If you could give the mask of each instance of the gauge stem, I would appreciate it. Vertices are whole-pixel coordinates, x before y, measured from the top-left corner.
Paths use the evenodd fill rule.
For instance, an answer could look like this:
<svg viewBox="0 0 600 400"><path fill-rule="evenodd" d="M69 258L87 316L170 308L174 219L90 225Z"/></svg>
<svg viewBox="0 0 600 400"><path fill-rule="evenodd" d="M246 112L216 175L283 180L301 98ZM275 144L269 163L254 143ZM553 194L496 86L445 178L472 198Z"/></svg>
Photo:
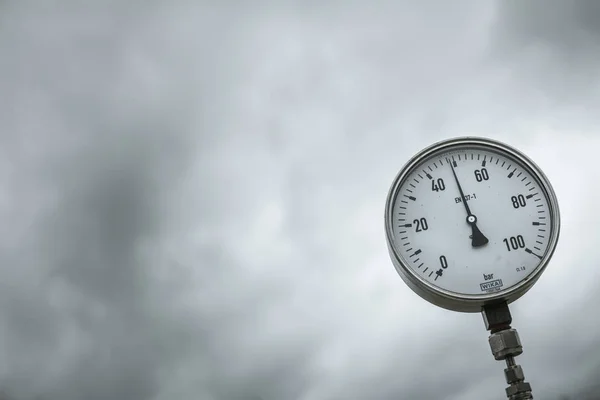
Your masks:
<svg viewBox="0 0 600 400"><path fill-rule="evenodd" d="M525 381L525 376L522 367L516 363L515 357L522 354L523 350L519 336L515 329L511 328L512 318L506 301L501 303L490 304L483 307L482 312L483 317L486 328L491 333L488 339L493 356L497 360L504 360L507 366L504 370L506 381L509 385L505 390L508 400L533 400L531 384Z"/></svg>

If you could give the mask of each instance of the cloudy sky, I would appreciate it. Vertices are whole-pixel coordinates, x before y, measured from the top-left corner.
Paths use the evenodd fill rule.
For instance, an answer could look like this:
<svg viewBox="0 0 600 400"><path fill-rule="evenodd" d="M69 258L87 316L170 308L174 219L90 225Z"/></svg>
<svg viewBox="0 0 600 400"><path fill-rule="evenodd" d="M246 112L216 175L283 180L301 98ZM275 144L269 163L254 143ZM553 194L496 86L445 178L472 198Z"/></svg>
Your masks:
<svg viewBox="0 0 600 400"><path fill-rule="evenodd" d="M104 1L100 2L4 0L0 4L0 233L0 388L8 400L290 400L503 399L503 364L492 359L481 316L440 310L414 294L397 275L387 253L383 225L384 198L395 175L409 157L431 143L454 136L475 135L498 139L521 149L544 169L556 190L563 218L558 250L539 283L510 309L526 350L519 359L538 399L555 400L567 395L583 400L599 398L600 340L597 321L600 202L598 157L600 116L600 3L593 1L412 1L280 2Z"/></svg>

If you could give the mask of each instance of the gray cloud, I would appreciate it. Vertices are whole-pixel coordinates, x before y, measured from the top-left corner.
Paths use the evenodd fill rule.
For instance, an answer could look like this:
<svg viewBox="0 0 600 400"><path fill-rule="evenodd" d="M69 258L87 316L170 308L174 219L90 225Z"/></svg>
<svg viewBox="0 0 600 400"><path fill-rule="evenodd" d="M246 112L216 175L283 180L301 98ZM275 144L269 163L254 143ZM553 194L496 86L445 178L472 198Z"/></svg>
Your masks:
<svg viewBox="0 0 600 400"><path fill-rule="evenodd" d="M563 135L547 133L547 107L535 96L521 96L529 66L516 52L527 33L526 10L498 9L476 2L442 8L441 3L361 5L258 4L252 7L151 2L146 4L114 2L84 6L66 2L57 7L5 2L0 14L2 155L0 162L3 272L0 384L14 399L166 399L247 400L396 399L474 399L503 396L502 365L491 358L480 317L440 311L417 297L397 277L386 252L383 231L383 201L394 174L412 154L433 141L461 134L484 134L523 148L546 169L564 202L564 248L537 287L512 308L526 348L522 363L540 398L577 391L568 386L576 382L587 391L597 369L592 352L599 342L585 314L572 312L591 298L595 288L586 284L594 270L590 262L581 262L582 277L570 278L582 291L568 290L559 302L553 291L565 282L572 255L594 250L595 234L583 241L575 238L583 218L599 219L593 208L595 193L571 179L573 171L587 171L584 179L593 179L593 137L579 134L565 144ZM573 333L556 327L545 312L581 329L572 345L549 351ZM563 152L576 163L558 166L555 160ZM501 66L511 65L519 72L507 79ZM592 199L584 208L572 206L585 197Z"/></svg>
<svg viewBox="0 0 600 400"><path fill-rule="evenodd" d="M520 84L520 102L527 105L528 112L540 113L539 116L550 121L560 129L567 130L573 127L584 130L588 124L596 120L596 116L586 111L597 104L599 92L597 67L600 61L600 54L598 46L598 25L599 11L597 2L582 0L569 3L536 1L524 3L504 2L499 3L494 27L491 31L493 55L493 62L511 79L507 83L511 92L517 90Z"/></svg>
<svg viewBox="0 0 600 400"><path fill-rule="evenodd" d="M558 1L549 2L535 1L524 4L515 2L503 2L499 4L499 21L502 30L501 35L503 41L517 47L531 48L536 46L543 46L553 52L564 61L569 61L572 68L577 69L585 66L585 59L594 64L597 60L597 54L591 50L597 47L596 38L600 32L597 23L600 16L600 9L598 3L590 0L580 0L569 4Z"/></svg>
<svg viewBox="0 0 600 400"><path fill-rule="evenodd" d="M194 119L203 119L200 95L189 87L201 86L211 71L202 71L201 53L209 54L210 47L195 47L183 63L170 54L177 45L180 58L184 47L173 28L179 21L157 7L141 10L114 3L112 7L73 6L65 3L59 8L30 4L4 5L2 45L3 127L2 142L5 164L11 173L4 173L3 237L9 238L3 252L4 287L2 291L3 353L2 384L14 398L69 399L148 399L160 395L160 372L185 355L196 339L202 343L202 329L186 315L186 307L177 303L189 290L162 249L164 239L170 236L173 192L184 177L195 145L207 132L194 127ZM187 81L171 79L183 69L187 71ZM169 280L156 275L169 265Z"/></svg>

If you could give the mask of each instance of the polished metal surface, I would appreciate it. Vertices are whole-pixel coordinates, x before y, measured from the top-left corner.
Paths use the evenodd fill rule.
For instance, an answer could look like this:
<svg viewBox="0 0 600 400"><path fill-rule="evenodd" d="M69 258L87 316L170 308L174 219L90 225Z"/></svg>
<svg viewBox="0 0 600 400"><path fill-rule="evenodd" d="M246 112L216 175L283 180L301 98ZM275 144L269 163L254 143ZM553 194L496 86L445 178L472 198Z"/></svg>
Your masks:
<svg viewBox="0 0 600 400"><path fill-rule="evenodd" d="M489 341L490 346L493 355L496 360L503 360L510 356L514 357L520 355L523 351L519 336L515 329L507 329L490 334Z"/></svg>
<svg viewBox="0 0 600 400"><path fill-rule="evenodd" d="M491 351L496 360L504 360L506 364L504 371L506 382L510 385L505 390L508 400L529 400L533 399L532 389L530 383L526 382L522 367L516 363L515 357L522 354L523 350L519 336L516 330L510 327L512 319L508 305L505 301L504 303L486 306L482 312L486 328L491 334L488 339Z"/></svg>
<svg viewBox="0 0 600 400"><path fill-rule="evenodd" d="M535 163L517 149L500 142L486 138L470 137L462 137L442 141L429 146L410 159L400 171L394 180L387 197L385 213L385 226L388 249L394 266L405 283L416 293L424 299L442 308L462 312L480 312L483 306L499 302L511 303L525 294L537 281L545 269L554 252L558 241L560 228L560 216L557 199L549 180ZM547 199L550 210L551 222L548 249L535 270L517 285L495 293L476 295L465 295L454 293L432 285L412 270L397 250L393 231L392 210L396 198L402 185L409 174L422 162L434 154L448 151L477 147L498 153L514 159L521 163L539 184Z"/></svg>

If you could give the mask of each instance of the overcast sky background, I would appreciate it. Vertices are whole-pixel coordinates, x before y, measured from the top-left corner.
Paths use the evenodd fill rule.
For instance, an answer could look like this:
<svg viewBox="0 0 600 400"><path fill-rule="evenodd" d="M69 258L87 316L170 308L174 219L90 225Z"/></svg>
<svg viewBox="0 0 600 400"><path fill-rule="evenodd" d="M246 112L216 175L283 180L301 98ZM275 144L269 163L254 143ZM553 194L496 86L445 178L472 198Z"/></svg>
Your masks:
<svg viewBox="0 0 600 400"><path fill-rule="evenodd" d="M519 359L538 399L554 400L565 394L583 400L600 397L600 335L597 322L600 203L598 156L599 148L600 2L505 1L333 2L51 1L0 1L0 216L0 387L10 400L192 400L290 400L503 399L503 363L492 360L481 316L440 310L415 295L397 275L387 253L383 225L384 198L396 173L413 154L437 140L466 135L493 137L523 150L545 171L557 192L563 220L558 250L539 283L510 309L525 348Z"/></svg>

